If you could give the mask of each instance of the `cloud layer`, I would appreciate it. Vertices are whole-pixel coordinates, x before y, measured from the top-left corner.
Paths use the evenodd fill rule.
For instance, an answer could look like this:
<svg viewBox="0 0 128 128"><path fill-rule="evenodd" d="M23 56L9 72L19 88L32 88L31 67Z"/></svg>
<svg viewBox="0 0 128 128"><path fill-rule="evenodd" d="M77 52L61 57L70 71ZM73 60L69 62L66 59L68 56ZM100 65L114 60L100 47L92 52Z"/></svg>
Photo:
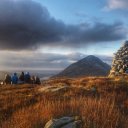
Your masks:
<svg viewBox="0 0 128 128"><path fill-rule="evenodd" d="M7 53L3 51L4 52L0 52L1 55L0 64L1 69L7 70L10 69L19 69L17 70L27 69L50 70L62 70L71 64L87 56L88 55L86 55L82 53L71 53L66 55L62 54L46 53L29 52L29 55L28 52L18 52L20 53L14 52L8 52L8 55ZM112 58L111 56L97 56L105 62L111 64Z"/></svg>
<svg viewBox="0 0 128 128"><path fill-rule="evenodd" d="M84 24L72 25L68 25L66 24L62 21L58 20L51 16L47 9L40 4L34 1L30 0L3 0L1 1L0 2L0 49L3 50L25 50L30 49L28 50L40 48L38 47L42 46L47 45L67 47L76 47L79 45L84 45L91 44L108 41L114 41L123 39L126 37L126 33L124 27L122 23L117 23L109 24L97 22L98 23L90 24L85 22Z"/></svg>
<svg viewBox="0 0 128 128"><path fill-rule="evenodd" d="M55 69L61 69L61 70L66 67L72 63L77 61L82 58L86 56L85 55L81 53L73 53L65 55L61 54L47 53L30 52L18 52L20 53L14 52L8 52L8 54L5 52L0 52L1 56L0 63L0 67L4 69L14 69L16 68L20 70L21 69L29 68L30 69L50 69L48 70Z"/></svg>

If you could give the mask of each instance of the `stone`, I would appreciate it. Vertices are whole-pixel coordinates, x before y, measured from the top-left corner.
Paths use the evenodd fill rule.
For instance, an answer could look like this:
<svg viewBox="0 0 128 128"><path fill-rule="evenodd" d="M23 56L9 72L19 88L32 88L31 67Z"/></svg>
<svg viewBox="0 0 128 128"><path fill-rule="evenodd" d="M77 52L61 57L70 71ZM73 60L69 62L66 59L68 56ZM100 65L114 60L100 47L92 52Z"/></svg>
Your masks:
<svg viewBox="0 0 128 128"><path fill-rule="evenodd" d="M126 72L128 69L128 41L125 41L122 46L117 52L118 53L114 53L114 56L110 72L109 76L111 77L112 76L118 76L122 74L122 75L125 74L126 74Z"/></svg>
<svg viewBox="0 0 128 128"><path fill-rule="evenodd" d="M125 72L124 71L122 68L118 71L121 73Z"/></svg>
<svg viewBox="0 0 128 128"><path fill-rule="evenodd" d="M60 128L80 128L81 122L81 120L77 120L79 121L75 121L66 125Z"/></svg>
<svg viewBox="0 0 128 128"><path fill-rule="evenodd" d="M53 119L47 122L44 128L80 128L81 122L82 121L78 119L80 118L70 117L63 117L59 119Z"/></svg>
<svg viewBox="0 0 128 128"><path fill-rule="evenodd" d="M40 93L41 92L46 92L44 93L51 92L61 92L65 91L70 88L68 85L60 85L62 86L58 85L53 85L55 86L47 86L39 88Z"/></svg>

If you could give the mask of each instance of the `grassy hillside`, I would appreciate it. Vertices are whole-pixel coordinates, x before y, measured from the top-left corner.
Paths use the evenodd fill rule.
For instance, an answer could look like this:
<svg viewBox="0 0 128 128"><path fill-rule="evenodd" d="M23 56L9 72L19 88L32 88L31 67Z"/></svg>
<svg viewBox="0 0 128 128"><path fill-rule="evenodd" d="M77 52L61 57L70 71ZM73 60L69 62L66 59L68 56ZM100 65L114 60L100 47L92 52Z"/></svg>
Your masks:
<svg viewBox="0 0 128 128"><path fill-rule="evenodd" d="M59 79L52 79L44 82L41 86L31 85L4 86L0 86L0 127L3 128L43 128L47 121L53 118L57 118L65 116L79 116L82 121L82 128L128 128L128 78L116 78L116 79L101 77L87 77L85 78L69 79L65 78ZM59 87L63 86L67 87L64 90L51 92L42 90L48 86L55 86Z"/></svg>

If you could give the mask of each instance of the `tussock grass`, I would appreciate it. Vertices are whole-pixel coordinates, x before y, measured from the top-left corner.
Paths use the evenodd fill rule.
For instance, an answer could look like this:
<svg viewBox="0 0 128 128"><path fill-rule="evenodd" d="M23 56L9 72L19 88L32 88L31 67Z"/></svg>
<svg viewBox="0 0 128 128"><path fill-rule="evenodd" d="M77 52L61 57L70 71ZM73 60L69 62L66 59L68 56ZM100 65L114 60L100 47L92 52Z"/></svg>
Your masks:
<svg viewBox="0 0 128 128"><path fill-rule="evenodd" d="M47 121L53 118L59 118L65 116L79 116L82 121L82 128L128 128L128 87L127 78L124 79L120 78L116 79L112 78L98 77L82 77L84 78L70 79L65 78L59 79L52 79L44 82L41 86L31 85L4 86L0 86L0 127L3 128L43 128ZM59 86L64 85L72 86L67 90L62 92L54 93L43 93L38 90L44 86L53 86L55 85ZM92 86L96 88L96 92L95 93L91 90Z"/></svg>

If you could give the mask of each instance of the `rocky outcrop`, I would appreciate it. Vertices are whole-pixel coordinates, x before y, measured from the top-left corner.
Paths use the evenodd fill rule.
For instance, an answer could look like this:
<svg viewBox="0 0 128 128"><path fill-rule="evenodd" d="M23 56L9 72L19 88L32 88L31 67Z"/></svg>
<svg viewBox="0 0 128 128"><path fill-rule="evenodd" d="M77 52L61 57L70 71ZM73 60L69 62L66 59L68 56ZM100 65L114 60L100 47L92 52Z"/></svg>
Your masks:
<svg viewBox="0 0 128 128"><path fill-rule="evenodd" d="M116 52L112 63L112 64L109 76L112 77L122 75L128 73L128 41L126 41L122 44L124 45L117 51L117 54Z"/></svg>
<svg viewBox="0 0 128 128"><path fill-rule="evenodd" d="M44 128L80 128L81 123L81 119L80 121L78 117L63 117L59 119L53 119L47 122L47 123Z"/></svg>
<svg viewBox="0 0 128 128"><path fill-rule="evenodd" d="M45 92L45 93L49 92L53 93L54 92L61 92L65 91L70 88L69 86L65 85L60 86L56 85L52 86L41 87L39 90L41 92Z"/></svg>
<svg viewBox="0 0 128 128"><path fill-rule="evenodd" d="M63 71L59 73L59 74L53 77L53 78L58 77L76 77L91 76L107 76L109 74L110 70L110 66L99 59L99 58L92 55L90 55L81 60L77 62L72 64Z"/></svg>

